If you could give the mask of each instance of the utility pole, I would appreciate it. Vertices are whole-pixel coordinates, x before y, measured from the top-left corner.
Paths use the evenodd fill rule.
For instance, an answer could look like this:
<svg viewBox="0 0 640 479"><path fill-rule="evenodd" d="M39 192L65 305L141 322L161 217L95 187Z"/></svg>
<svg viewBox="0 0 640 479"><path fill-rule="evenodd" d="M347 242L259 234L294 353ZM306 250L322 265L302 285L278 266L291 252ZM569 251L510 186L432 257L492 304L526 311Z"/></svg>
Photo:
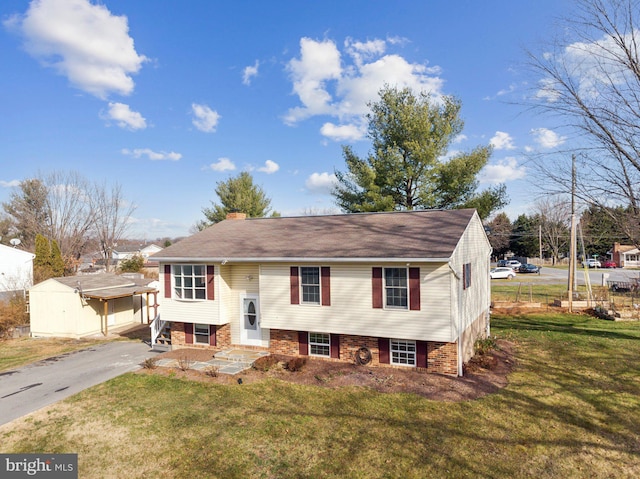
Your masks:
<svg viewBox="0 0 640 479"><path fill-rule="evenodd" d="M572 173L571 196L571 218L569 263L568 286L568 312L572 312L574 290L576 251L576 232L575 209L576 170L575 169L575 155L572 155Z"/></svg>
<svg viewBox="0 0 640 479"><path fill-rule="evenodd" d="M542 226L543 225L539 224L539 249L540 265L538 266L542 266L543 265L542 250Z"/></svg>

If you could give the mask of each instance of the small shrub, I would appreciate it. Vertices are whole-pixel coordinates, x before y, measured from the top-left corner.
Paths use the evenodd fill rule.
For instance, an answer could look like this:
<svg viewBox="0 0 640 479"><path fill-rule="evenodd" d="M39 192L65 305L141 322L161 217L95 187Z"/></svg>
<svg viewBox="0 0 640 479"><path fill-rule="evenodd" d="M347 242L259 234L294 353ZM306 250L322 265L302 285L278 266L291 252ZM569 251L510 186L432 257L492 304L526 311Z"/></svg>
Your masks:
<svg viewBox="0 0 640 479"><path fill-rule="evenodd" d="M207 366L203 371L205 375L213 378L217 378L219 374L219 368L215 366Z"/></svg>
<svg viewBox="0 0 640 479"><path fill-rule="evenodd" d="M292 372L300 371L306 363L307 362L307 358L303 357L297 357L290 359L286 364L286 369L287 369Z"/></svg>
<svg viewBox="0 0 640 479"><path fill-rule="evenodd" d="M29 316L26 307L26 301L23 295L17 294L8 299L10 300L0 302L0 339L6 339L10 337L15 327L20 325L29 323Z"/></svg>
<svg viewBox="0 0 640 479"><path fill-rule="evenodd" d="M257 370L262 372L266 372L278 363L278 359L273 355L264 356L257 359L253 364L253 368Z"/></svg>
<svg viewBox="0 0 640 479"><path fill-rule="evenodd" d="M158 358L154 357L150 357L148 358L147 358L143 361L142 366L145 369L156 369L157 367Z"/></svg>
<svg viewBox="0 0 640 479"><path fill-rule="evenodd" d="M475 353L478 355L483 355L487 354L493 350L497 349L497 344L495 338L491 337L476 340L474 347Z"/></svg>
<svg viewBox="0 0 640 479"><path fill-rule="evenodd" d="M178 364L178 368L183 371L186 371L192 368L193 362L192 360L185 356L182 356L177 360Z"/></svg>

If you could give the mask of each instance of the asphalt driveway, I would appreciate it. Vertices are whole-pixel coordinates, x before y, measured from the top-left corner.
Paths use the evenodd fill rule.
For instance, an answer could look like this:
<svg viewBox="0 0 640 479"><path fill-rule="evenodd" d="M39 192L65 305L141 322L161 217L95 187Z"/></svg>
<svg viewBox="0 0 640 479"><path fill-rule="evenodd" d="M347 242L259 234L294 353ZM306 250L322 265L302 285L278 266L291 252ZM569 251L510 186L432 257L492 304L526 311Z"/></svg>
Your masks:
<svg viewBox="0 0 640 479"><path fill-rule="evenodd" d="M145 358L151 357L158 353L149 350L149 346L143 342L115 341L101 344L85 349L42 360L14 370L0 372L0 425L4 424L98 384L127 372L138 369Z"/></svg>

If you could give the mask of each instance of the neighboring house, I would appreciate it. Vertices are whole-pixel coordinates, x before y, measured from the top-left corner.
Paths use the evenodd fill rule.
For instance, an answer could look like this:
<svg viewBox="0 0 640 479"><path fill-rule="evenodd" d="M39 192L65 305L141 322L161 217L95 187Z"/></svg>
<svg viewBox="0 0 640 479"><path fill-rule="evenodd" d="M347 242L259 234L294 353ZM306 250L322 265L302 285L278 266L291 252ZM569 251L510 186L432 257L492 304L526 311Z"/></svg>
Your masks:
<svg viewBox="0 0 640 479"><path fill-rule="evenodd" d="M113 263L116 266L122 261L130 259L136 256L141 256L145 260L145 264L149 264L149 257L158 252L164 249L154 244L143 247L135 249L128 248L125 250L118 251L114 250L112 253L112 257Z"/></svg>
<svg viewBox="0 0 640 479"><path fill-rule="evenodd" d="M297 217L243 219L245 215L234 213L225 220L158 253L153 258L160 262L161 320L170 326L172 348L207 347L216 350L233 346L261 348L280 354L322 357L345 361L371 358L371 363L414 367L454 375L462 375L463 365L472 355L475 340L488 334L490 299L489 264L491 248L476 210L462 209Z"/></svg>
<svg viewBox="0 0 640 479"><path fill-rule="evenodd" d="M16 291L23 291L29 289L33 283L33 260L36 256L31 253L12 247L0 245L0 297Z"/></svg>
<svg viewBox="0 0 640 479"><path fill-rule="evenodd" d="M48 279L32 287L29 294L31 336L45 336L78 338L89 335L102 334L107 335L110 329L131 325L148 323L157 315L155 304L157 288L149 285L149 281L139 281L121 276L105 274L74 276Z"/></svg>
<svg viewBox="0 0 640 479"><path fill-rule="evenodd" d="M607 253L616 264L618 267L627 268L636 268L640 267L640 251L636 246L628 245L622 245L617 242L614 245L613 250Z"/></svg>

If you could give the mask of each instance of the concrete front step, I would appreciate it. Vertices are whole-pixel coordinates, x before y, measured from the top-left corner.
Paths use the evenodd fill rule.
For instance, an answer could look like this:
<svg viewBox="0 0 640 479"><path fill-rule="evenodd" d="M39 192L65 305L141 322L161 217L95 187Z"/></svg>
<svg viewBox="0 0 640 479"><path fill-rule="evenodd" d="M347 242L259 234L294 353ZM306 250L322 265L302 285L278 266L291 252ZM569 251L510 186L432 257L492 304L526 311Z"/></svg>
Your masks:
<svg viewBox="0 0 640 479"><path fill-rule="evenodd" d="M219 373L233 375L252 367L254 361L260 357L270 355L265 351L255 351L236 349L231 349L215 353L215 357L207 361L194 361L188 364L188 368L193 370L202 371L212 367L217 368ZM181 365L178 359L160 359L157 364L159 367L172 367L179 368Z"/></svg>

